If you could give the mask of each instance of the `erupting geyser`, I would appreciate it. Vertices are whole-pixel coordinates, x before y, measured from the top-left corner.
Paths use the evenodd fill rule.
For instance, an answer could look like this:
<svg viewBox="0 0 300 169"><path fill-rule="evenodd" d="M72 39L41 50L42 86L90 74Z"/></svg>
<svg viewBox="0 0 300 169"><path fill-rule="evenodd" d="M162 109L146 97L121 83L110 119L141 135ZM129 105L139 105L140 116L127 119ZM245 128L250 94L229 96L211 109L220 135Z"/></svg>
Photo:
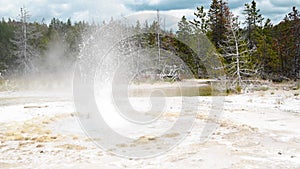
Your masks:
<svg viewBox="0 0 300 169"><path fill-rule="evenodd" d="M100 146L104 149L121 156L142 158L140 157L148 157L163 153L176 145L190 132L198 109L197 106L198 99L195 97L185 97L186 87L195 83L180 82L180 80L189 79L193 79L195 72L190 71L190 67L178 54L175 50L171 50L166 43L164 45L162 39L172 38L158 29L152 32L149 30L139 32L128 25L132 19L137 17L129 17L124 20L113 22L98 29L89 30L84 39L80 54L80 59L76 67L73 88L74 86L74 100L79 119L85 132ZM196 87L188 87L188 93L198 96L199 89ZM167 113L177 114L171 120L166 118ZM190 107L194 102L196 106ZM196 50L195 53L202 53ZM194 61L200 61L199 58Z"/></svg>

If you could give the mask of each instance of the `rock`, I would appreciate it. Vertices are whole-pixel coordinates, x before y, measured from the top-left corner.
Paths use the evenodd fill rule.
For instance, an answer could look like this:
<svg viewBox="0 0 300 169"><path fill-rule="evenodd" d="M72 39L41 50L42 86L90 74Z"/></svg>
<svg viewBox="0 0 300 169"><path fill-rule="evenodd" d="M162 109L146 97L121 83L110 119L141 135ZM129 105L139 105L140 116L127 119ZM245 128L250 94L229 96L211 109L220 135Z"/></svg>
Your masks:
<svg viewBox="0 0 300 169"><path fill-rule="evenodd" d="M39 144L35 147L38 148L45 147L43 145Z"/></svg>
<svg viewBox="0 0 300 169"><path fill-rule="evenodd" d="M47 108L48 106L47 105L43 106L37 106L33 105L31 106L24 106L25 109L38 108Z"/></svg>
<svg viewBox="0 0 300 169"><path fill-rule="evenodd" d="M50 138L54 140L57 139L57 136L51 136Z"/></svg>
<svg viewBox="0 0 300 169"><path fill-rule="evenodd" d="M156 136L150 135L145 135L147 136L142 136L137 139L139 140L136 140L137 142L142 143L147 143L147 142L156 140Z"/></svg>
<svg viewBox="0 0 300 169"><path fill-rule="evenodd" d="M156 137L154 136L149 136L145 137L150 141L152 140L156 140Z"/></svg>

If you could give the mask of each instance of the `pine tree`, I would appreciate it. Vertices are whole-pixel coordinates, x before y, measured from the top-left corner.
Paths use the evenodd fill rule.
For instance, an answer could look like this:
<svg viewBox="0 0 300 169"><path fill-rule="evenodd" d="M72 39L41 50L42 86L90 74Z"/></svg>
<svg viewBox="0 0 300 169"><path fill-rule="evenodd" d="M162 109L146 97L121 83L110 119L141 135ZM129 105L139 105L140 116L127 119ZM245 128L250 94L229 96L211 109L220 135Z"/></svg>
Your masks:
<svg viewBox="0 0 300 169"><path fill-rule="evenodd" d="M200 75L197 73L197 69L199 69L199 60L193 55L192 54L189 47L191 47L194 39L197 36L193 36L193 29L191 23L187 20L185 16L183 16L178 24L178 31L176 32L176 36L180 43L177 43L175 47L176 48L178 48L180 52L181 52L180 57L189 67L189 68L193 73L197 78Z"/></svg>
<svg viewBox="0 0 300 169"><path fill-rule="evenodd" d="M276 49L278 52L279 57L280 61L280 68L281 76L285 77L294 78L299 78L300 76L300 42L299 38L300 34L300 14L296 7L293 7L293 11L288 14L280 24L275 27L275 31L276 33L275 35Z"/></svg>
<svg viewBox="0 0 300 169"><path fill-rule="evenodd" d="M259 27L264 19L260 13L260 9L257 9L256 3L255 0L253 0L251 3L251 4L246 3L245 6L244 13L245 17L245 21L244 23L246 26L247 40L249 41L249 45L250 49L256 48L257 42L255 34L256 34Z"/></svg>
<svg viewBox="0 0 300 169"><path fill-rule="evenodd" d="M263 27L260 31L260 32L256 34L257 38L257 49L255 53L255 54L259 56L259 59L258 59L256 64L261 65L261 69L262 68L260 72L261 76L265 79L267 78L274 77L277 72L278 74L278 69L279 61L278 56L276 52L273 48L273 40L274 42L273 35L273 30L274 28L272 24L270 19L267 19Z"/></svg>
<svg viewBox="0 0 300 169"><path fill-rule="evenodd" d="M192 28L190 24L187 20L185 16L183 16L178 24L178 31L176 32L177 38L185 43L187 43L189 38L191 37L192 32Z"/></svg>
<svg viewBox="0 0 300 169"><path fill-rule="evenodd" d="M135 28L134 28L136 33L138 34L141 33L141 25L139 20L137 20Z"/></svg>
<svg viewBox="0 0 300 169"><path fill-rule="evenodd" d="M147 32L149 29L149 25L147 20L145 20L144 27L145 32Z"/></svg>
<svg viewBox="0 0 300 169"><path fill-rule="evenodd" d="M194 19L194 20L190 22L193 26L195 31L193 32L199 32L205 34L207 33L208 29L208 21L206 12L204 12L204 8L202 5L201 7L197 7L197 12L194 12L195 17L196 15L196 19Z"/></svg>
<svg viewBox="0 0 300 169"><path fill-rule="evenodd" d="M13 26L9 24L3 19L2 20L0 23L0 73L2 77L8 74L9 73L9 69L14 66L16 58L13 55L13 44L12 44L10 39L12 39L14 35L14 30Z"/></svg>
<svg viewBox="0 0 300 169"><path fill-rule="evenodd" d="M289 31L291 35L291 40L294 42L292 47L291 48L292 51L291 51L293 59L292 60L293 64L292 65L292 77L300 79L300 38L299 40L300 34L300 13L296 8L295 6L291 9L294 10L287 15L292 23L290 24L292 25Z"/></svg>
<svg viewBox="0 0 300 169"><path fill-rule="evenodd" d="M223 0L213 0L209 10L208 15L209 19L208 24L210 31L208 34L212 41L214 45L218 48L222 44L225 37L226 30L225 26L228 22L229 13L229 8L227 4L227 2L223 2Z"/></svg>

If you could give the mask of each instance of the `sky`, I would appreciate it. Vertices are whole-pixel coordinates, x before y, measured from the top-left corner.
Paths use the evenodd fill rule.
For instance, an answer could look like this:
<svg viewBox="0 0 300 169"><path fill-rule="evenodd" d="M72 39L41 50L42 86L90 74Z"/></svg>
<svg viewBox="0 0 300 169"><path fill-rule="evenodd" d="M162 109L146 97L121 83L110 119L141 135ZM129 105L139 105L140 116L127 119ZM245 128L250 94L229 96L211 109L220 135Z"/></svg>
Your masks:
<svg viewBox="0 0 300 169"><path fill-rule="evenodd" d="M184 15L189 19L193 19L194 15L193 14L197 6L204 6L208 11L211 0L0 0L0 16L5 19L11 18L12 19L18 20L21 6L29 11L31 21L50 23L48 22L54 17L64 21L71 17L71 21L79 21L98 22L100 23L104 20L109 21L112 17L116 19L128 16L134 14L136 18L147 18L147 14L152 12L153 13L158 9L161 14L170 15L176 17L177 19L171 19L172 22L176 22ZM275 25L283 19L285 15L292 11L292 7L295 6L300 10L300 0L256 0L258 9L260 9L264 18L270 18ZM239 15L240 20L243 20L242 12L244 8L244 3L251 3L252 0L228 0L229 7L235 15Z"/></svg>

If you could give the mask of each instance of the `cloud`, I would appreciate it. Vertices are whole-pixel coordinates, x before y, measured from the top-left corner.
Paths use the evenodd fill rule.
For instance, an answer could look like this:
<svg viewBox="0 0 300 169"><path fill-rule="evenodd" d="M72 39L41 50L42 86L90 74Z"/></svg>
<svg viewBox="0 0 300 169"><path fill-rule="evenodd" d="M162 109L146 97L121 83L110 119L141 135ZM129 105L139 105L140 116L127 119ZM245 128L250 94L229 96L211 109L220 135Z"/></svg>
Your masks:
<svg viewBox="0 0 300 169"><path fill-rule="evenodd" d="M66 21L69 17L73 21L85 20L89 22L93 21L101 23L104 20L108 21L112 17L117 18L137 12L143 12L156 11L157 8L163 13L169 14L181 18L184 14L189 19L194 18L193 14L197 6L204 6L207 12L212 1L202 0L87 0L85 1L79 0L14 0L0 0L0 16L7 18L17 19L20 12L20 8L24 6L29 12L31 16L31 21L42 21L43 17L48 23L54 17ZM260 9L264 17L272 19L273 23L277 23L284 18L284 16L290 12L293 5L300 9L300 1L296 0L256 0L258 9ZM243 16L244 3L251 3L252 0L228 0L229 5L234 14L239 15L242 21Z"/></svg>
<svg viewBox="0 0 300 169"><path fill-rule="evenodd" d="M275 0L262 0L264 1L259 1L257 2L257 6L261 13L265 19L270 18L274 24L276 24L280 22L285 16L287 14L292 10L292 6L294 6L295 5L291 2L293 1ZM284 3L285 3L285 5L281 5ZM273 2L277 1L276 2L276 3Z"/></svg>
<svg viewBox="0 0 300 169"><path fill-rule="evenodd" d="M171 27L174 31L175 30L177 29L177 25L184 13L186 17L190 19L194 16L193 15L194 10L190 9L180 9L178 10L159 11L160 17L160 24L162 29L164 29L169 30ZM129 20L129 23L133 25L135 24L138 19L143 26L145 25L143 24L147 21L149 25L154 21L157 21L157 11L152 11L148 10L150 11L142 11L136 12L125 17Z"/></svg>
<svg viewBox="0 0 300 169"><path fill-rule="evenodd" d="M200 6L202 4L206 4L204 0L203 3L198 3L202 1L196 0L142 0L140 1L127 1L126 5L124 5L132 10L138 11L147 10L157 10L155 9L164 10L168 10L185 9L189 9L196 8L196 6Z"/></svg>
<svg viewBox="0 0 300 169"><path fill-rule="evenodd" d="M81 21L85 20L90 17L90 12L87 10L83 11L79 11L74 13L73 14L71 18L76 21Z"/></svg>
<svg viewBox="0 0 300 169"><path fill-rule="evenodd" d="M36 0L13 0L15 1L7 0L0 0L0 16L1 16L7 19L10 18L17 20L19 19L18 16L20 12L20 7L25 7L29 12L31 17L30 21L41 21L44 17L48 23L53 17L63 20L70 18L75 20L80 19L87 21L99 20L99 22L110 19L112 17L119 17L122 15L126 15L132 12L131 10L126 7L122 2L122 0L85 0L87 1L77 0L70 1L68 0Z"/></svg>
<svg viewBox="0 0 300 169"><path fill-rule="evenodd" d="M247 3L251 3L251 1L249 0L229 0L228 3L228 4L230 7L230 8L234 10L234 9L244 7L245 4Z"/></svg>
<svg viewBox="0 0 300 169"><path fill-rule="evenodd" d="M261 10L260 11L260 15L261 13L265 19L269 18L272 20L273 24L276 24L283 20L284 16L290 12L293 6L297 6L298 10L300 5L300 1L296 2L295 0L256 0L257 5L257 9ZM229 0L229 6L232 11L234 14L239 16L240 20L240 21L244 21L244 16L243 12L245 8L245 6L244 6L246 3L251 4L252 0Z"/></svg>
<svg viewBox="0 0 300 169"><path fill-rule="evenodd" d="M66 3L61 3L63 4L51 4L47 6L50 8L50 13L51 13L53 17L58 17L62 15L63 15L63 13L69 12L71 5Z"/></svg>
<svg viewBox="0 0 300 169"><path fill-rule="evenodd" d="M274 6L287 7L291 8L293 6L298 6L299 8L300 4L300 1L298 0L270 0L270 3L274 5Z"/></svg>

